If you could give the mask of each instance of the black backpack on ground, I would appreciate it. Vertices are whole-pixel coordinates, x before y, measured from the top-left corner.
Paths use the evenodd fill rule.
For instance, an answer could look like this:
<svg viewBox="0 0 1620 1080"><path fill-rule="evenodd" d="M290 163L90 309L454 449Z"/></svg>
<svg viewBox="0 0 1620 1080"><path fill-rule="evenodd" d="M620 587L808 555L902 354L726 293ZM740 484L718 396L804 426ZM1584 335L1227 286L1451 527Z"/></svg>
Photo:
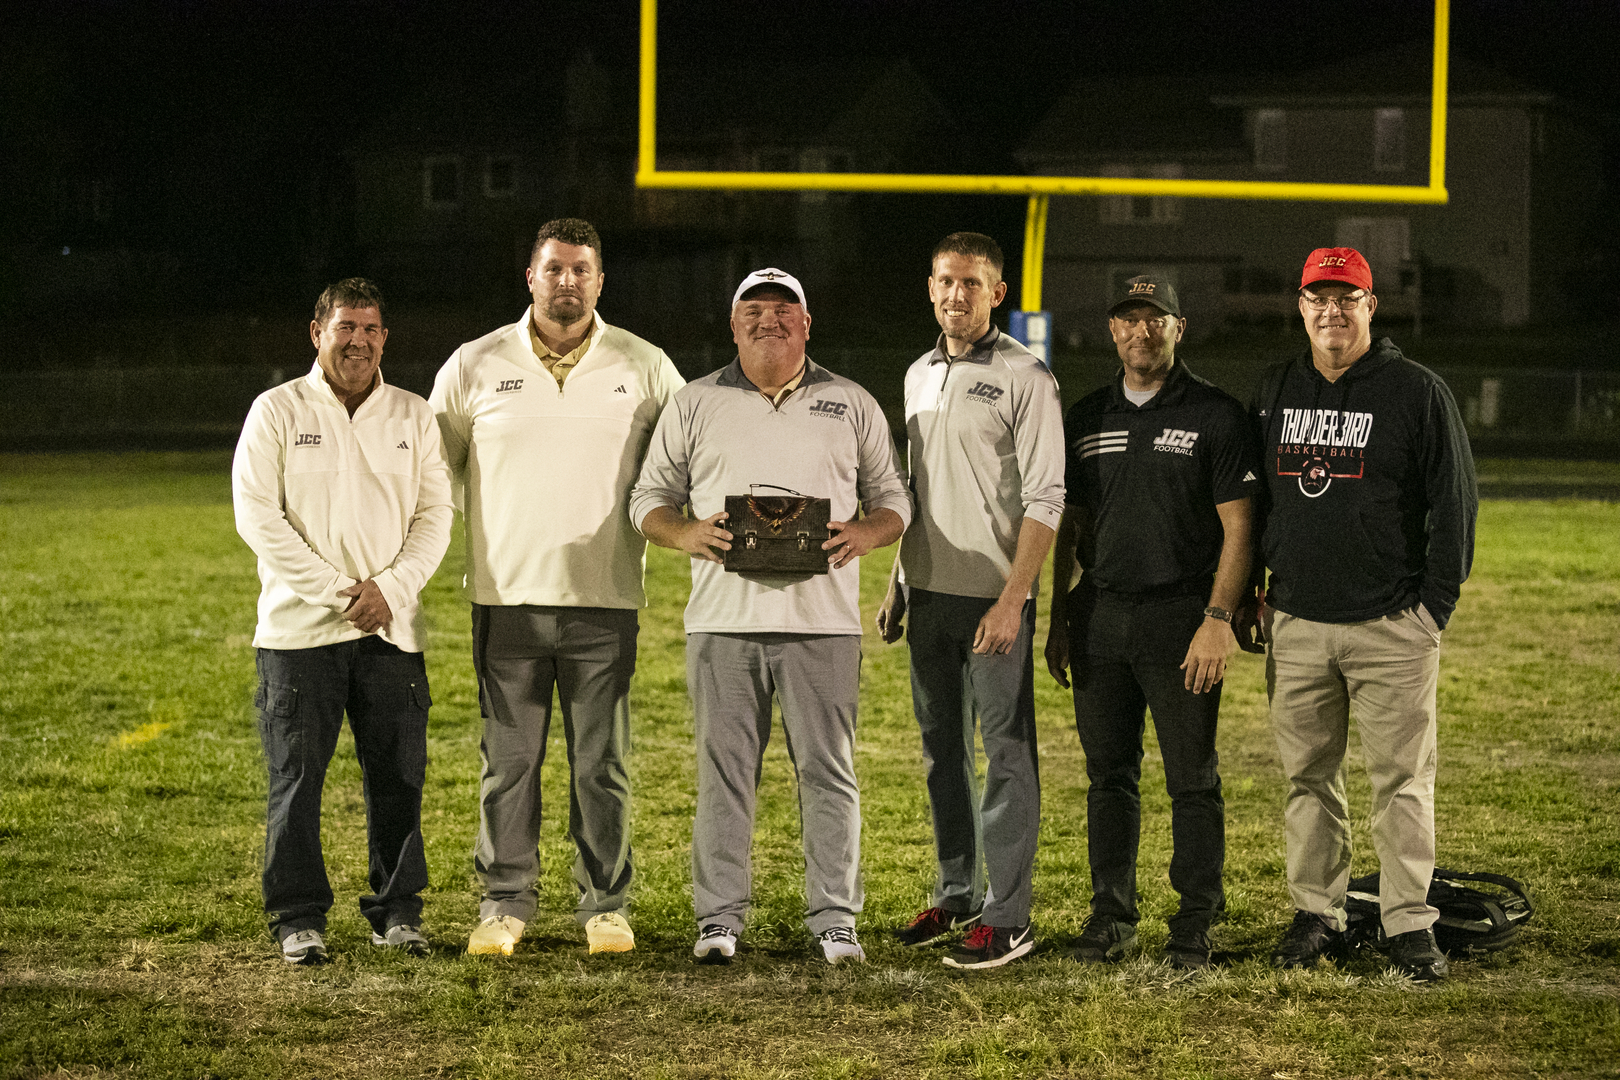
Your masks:
<svg viewBox="0 0 1620 1080"><path fill-rule="evenodd" d="M1503 875L1454 871L1436 867L1426 900L1441 913L1433 928L1438 946L1451 957L1500 950L1514 941L1523 925L1535 911L1524 884ZM1380 874L1376 873L1351 880L1348 887L1346 943L1352 946L1368 945L1381 950L1388 947L1382 928L1378 895ZM1497 887L1488 892L1467 884L1474 882Z"/></svg>

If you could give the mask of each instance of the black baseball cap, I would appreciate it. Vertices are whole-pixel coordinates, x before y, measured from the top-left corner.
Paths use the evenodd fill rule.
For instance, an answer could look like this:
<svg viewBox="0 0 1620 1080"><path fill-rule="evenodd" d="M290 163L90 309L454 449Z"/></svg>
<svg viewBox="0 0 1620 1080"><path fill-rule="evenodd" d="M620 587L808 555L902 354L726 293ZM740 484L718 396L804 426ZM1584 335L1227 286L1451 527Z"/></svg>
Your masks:
<svg viewBox="0 0 1620 1080"><path fill-rule="evenodd" d="M1109 309L1110 317L1121 307L1132 304L1149 304L1177 318L1181 317L1178 298L1174 288L1167 279L1156 275L1145 274L1129 278L1116 292Z"/></svg>

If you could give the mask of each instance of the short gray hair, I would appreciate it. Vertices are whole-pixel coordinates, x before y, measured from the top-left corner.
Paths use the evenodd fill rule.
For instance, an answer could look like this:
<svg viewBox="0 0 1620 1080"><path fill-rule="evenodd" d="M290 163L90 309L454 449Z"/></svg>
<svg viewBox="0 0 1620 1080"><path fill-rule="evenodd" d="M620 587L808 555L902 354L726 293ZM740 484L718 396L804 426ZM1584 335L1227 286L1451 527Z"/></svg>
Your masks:
<svg viewBox="0 0 1620 1080"><path fill-rule="evenodd" d="M350 277L328 286L319 296L314 311L314 321L324 328L335 309L341 307L361 309L374 307L378 312L380 321L386 326L383 298L377 286L366 278Z"/></svg>

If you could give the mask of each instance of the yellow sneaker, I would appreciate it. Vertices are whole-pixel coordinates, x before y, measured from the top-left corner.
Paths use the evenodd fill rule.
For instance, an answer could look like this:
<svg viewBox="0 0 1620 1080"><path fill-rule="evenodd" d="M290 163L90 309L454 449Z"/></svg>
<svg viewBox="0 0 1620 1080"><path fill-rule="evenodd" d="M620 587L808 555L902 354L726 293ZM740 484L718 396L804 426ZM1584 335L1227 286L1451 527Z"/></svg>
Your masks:
<svg viewBox="0 0 1620 1080"><path fill-rule="evenodd" d="M634 935L626 919L621 914L610 912L594 916L584 925L590 954L605 952L626 952L634 949Z"/></svg>
<svg viewBox="0 0 1620 1080"><path fill-rule="evenodd" d="M473 955L511 955L515 945L522 935L526 923L513 917L496 915L484 918L470 936L467 947L467 953Z"/></svg>

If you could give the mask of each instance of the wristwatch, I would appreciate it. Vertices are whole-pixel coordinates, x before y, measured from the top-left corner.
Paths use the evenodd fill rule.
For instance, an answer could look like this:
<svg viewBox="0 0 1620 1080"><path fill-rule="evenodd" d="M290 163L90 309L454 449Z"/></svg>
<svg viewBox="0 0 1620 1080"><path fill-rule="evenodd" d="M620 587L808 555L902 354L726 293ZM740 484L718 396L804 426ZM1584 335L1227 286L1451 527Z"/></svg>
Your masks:
<svg viewBox="0 0 1620 1080"><path fill-rule="evenodd" d="M1211 605L1203 609L1203 616L1214 618L1231 624L1233 617L1233 613L1220 607Z"/></svg>

